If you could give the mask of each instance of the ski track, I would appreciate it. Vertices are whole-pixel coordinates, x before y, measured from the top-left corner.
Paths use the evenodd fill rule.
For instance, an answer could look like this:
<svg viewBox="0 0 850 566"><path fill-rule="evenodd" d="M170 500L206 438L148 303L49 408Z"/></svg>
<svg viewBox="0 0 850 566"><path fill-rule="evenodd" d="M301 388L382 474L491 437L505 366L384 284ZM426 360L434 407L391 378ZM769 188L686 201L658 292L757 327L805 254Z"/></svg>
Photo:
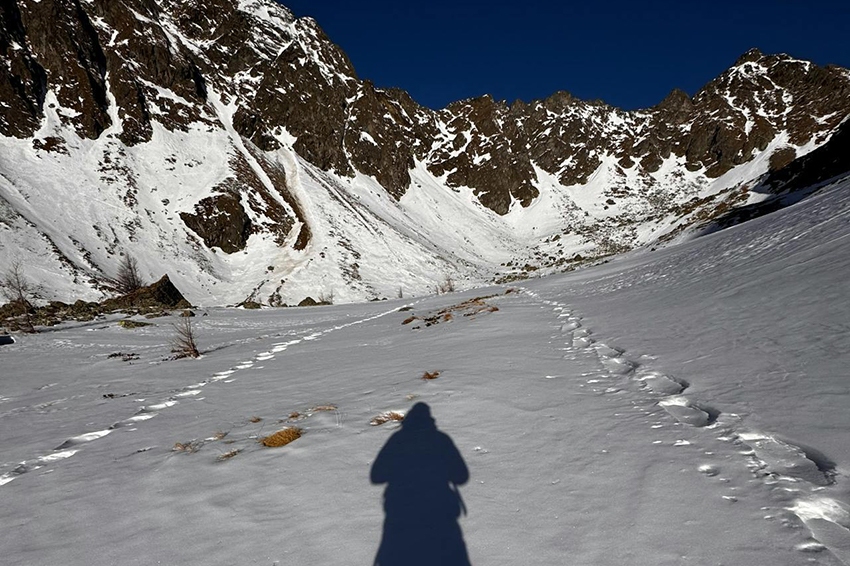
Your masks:
<svg viewBox="0 0 850 566"><path fill-rule="evenodd" d="M547 299L528 289L523 289L523 293L551 309L557 320L555 327L560 331L554 338L563 340L564 360L576 359L581 352L592 351L598 359L602 371L594 374L583 374L584 382L580 386L589 386L594 393L601 395L630 394L647 396L671 418L683 425L701 429L734 447L734 451L746 460L746 466L786 511L783 523L791 525L796 520L808 528L814 540L794 546L798 551L809 553L827 550L842 562L850 566L850 504L824 495L825 488L837 482L837 472L828 458L813 448L795 445L768 432L747 429L739 415L723 413L709 404L685 394L690 385L688 381L652 370L653 356L644 355L632 360L624 349L599 341L592 330L582 325L583 318L564 303ZM696 471L710 478L722 472L715 464L700 464ZM670 418L654 421L649 429L658 429L669 425ZM677 440L672 447L690 446L692 441ZM735 503L737 496L725 493L723 498ZM544 379L557 379L559 375L545 375ZM654 412L644 411L648 416Z"/></svg>
<svg viewBox="0 0 850 566"><path fill-rule="evenodd" d="M176 405L183 399L195 397L201 393L201 388L209 384L218 382L230 383L236 380L235 376L238 372L252 368L256 362L272 360L276 355L284 352L290 347L304 342L317 340L330 333L373 321L396 312L402 307L397 307L390 310L318 331L308 330L302 335L287 341L274 343L268 351L260 352L248 360L240 362L226 370L216 372L203 381L185 387L156 403L143 406L133 415L117 422L105 429L81 434L67 439L58 446L50 453L20 462L9 472L0 475L0 486L4 486L26 473L43 468L49 464L69 458L80 452L83 446L106 436L119 429L133 427L157 416L160 412ZM415 301L404 306L412 306L420 301Z"/></svg>

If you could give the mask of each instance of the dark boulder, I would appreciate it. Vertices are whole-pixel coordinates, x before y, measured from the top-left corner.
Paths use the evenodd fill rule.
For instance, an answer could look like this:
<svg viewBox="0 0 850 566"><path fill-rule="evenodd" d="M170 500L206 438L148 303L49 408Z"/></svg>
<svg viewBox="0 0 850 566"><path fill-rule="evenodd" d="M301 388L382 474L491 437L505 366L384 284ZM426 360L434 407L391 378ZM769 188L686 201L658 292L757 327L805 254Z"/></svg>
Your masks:
<svg viewBox="0 0 850 566"><path fill-rule="evenodd" d="M137 308L144 309L186 309L191 307L190 303L185 299L180 291L173 284L165 274L161 279L151 285L125 295L104 301L101 305L104 310L111 310Z"/></svg>

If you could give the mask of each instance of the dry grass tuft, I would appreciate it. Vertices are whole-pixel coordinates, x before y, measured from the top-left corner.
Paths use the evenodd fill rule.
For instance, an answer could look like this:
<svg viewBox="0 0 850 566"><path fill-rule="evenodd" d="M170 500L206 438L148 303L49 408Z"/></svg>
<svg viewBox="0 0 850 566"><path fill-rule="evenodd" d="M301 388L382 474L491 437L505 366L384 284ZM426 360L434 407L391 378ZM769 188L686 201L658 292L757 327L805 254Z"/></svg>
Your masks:
<svg viewBox="0 0 850 566"><path fill-rule="evenodd" d="M219 455L217 458L218 461L223 461L228 460L234 457L239 454L242 450L240 449L235 449Z"/></svg>
<svg viewBox="0 0 850 566"><path fill-rule="evenodd" d="M215 440L221 440L227 436L228 432L219 431L214 434L212 438Z"/></svg>
<svg viewBox="0 0 850 566"><path fill-rule="evenodd" d="M424 380L432 380L437 378L441 375L441 371L440 370L436 370L432 372L424 372L421 378Z"/></svg>
<svg viewBox="0 0 850 566"><path fill-rule="evenodd" d="M302 435L302 429L295 427L289 427L276 432L269 436L260 439L259 442L267 447L279 447L284 446L301 437Z"/></svg>
<svg viewBox="0 0 850 566"><path fill-rule="evenodd" d="M402 325L406 325L418 319L419 318L415 316L411 316L403 321L402 324Z"/></svg>
<svg viewBox="0 0 850 566"><path fill-rule="evenodd" d="M332 404L329 404L325 405L321 405L314 407L309 411L311 412L330 411L334 411L337 410L337 406L336 406Z"/></svg>
<svg viewBox="0 0 850 566"><path fill-rule="evenodd" d="M198 452L203 444L201 441L193 440L186 443L176 442L171 451L177 452L192 453Z"/></svg>
<svg viewBox="0 0 850 566"><path fill-rule="evenodd" d="M303 415L297 411L294 411L290 413L289 418L290 420L294 420L299 418Z"/></svg>
<svg viewBox="0 0 850 566"><path fill-rule="evenodd" d="M404 420L404 414L396 411L389 411L375 417L370 421L370 425L374 426L378 426L386 423L392 421L400 422Z"/></svg>
<svg viewBox="0 0 850 566"><path fill-rule="evenodd" d="M252 423L258 423L262 421L264 419L261 417L257 416L253 416L248 420Z"/></svg>
<svg viewBox="0 0 850 566"><path fill-rule="evenodd" d="M153 324L144 322L131 320L129 319L124 319L117 322L117 325L125 329L132 329L150 326Z"/></svg>

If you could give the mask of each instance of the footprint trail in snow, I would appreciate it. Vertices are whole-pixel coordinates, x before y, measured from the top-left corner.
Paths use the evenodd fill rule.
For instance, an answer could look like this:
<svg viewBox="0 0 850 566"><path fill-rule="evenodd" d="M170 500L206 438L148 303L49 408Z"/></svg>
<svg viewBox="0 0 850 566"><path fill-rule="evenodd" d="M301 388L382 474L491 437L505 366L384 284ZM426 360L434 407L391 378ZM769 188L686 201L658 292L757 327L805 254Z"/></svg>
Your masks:
<svg viewBox="0 0 850 566"><path fill-rule="evenodd" d="M202 388L209 384L220 382L229 383L234 381L238 372L250 369L257 363L274 359L276 355L284 352L290 347L306 341L316 340L330 333L373 321L396 312L398 308L390 310L318 331L309 331L305 334L287 341L274 343L269 351L260 352L250 359L240 362L226 370L213 373L209 378L178 390L159 402L141 407L134 415L119 421L104 429L80 434L69 438L57 446L51 453L26 460L12 467L11 471L0 475L0 487L8 484L26 473L41 469L52 463L69 458L80 452L83 446L106 436L118 429L134 430L135 425L156 417L160 412L176 405L183 399L198 398Z"/></svg>
<svg viewBox="0 0 850 566"><path fill-rule="evenodd" d="M850 566L850 505L823 493L824 488L836 484L837 476L834 464L816 450L800 446L771 434L747 429L738 415L723 413L709 404L685 394L691 384L684 379L650 369L653 359L650 355L631 360L624 349L598 341L592 330L583 325L581 316L575 314L567 304L543 298L526 288L525 294L541 302L556 315L566 360L574 359L579 351L590 351L595 354L602 369L598 374L584 375L585 385L598 395L621 394L625 391L651 396L657 406L682 425L705 430L721 441L730 444L745 462L751 473L761 481L784 511L783 523L793 527L794 520L806 526L812 534L812 540L796 545L797 550L807 553L829 551L842 562ZM697 472L710 477L716 476L721 472L715 464L702 464L697 467ZM679 440L673 446L690 446L691 441ZM662 420L650 426L655 429L666 426ZM737 501L736 495L721 495L731 502Z"/></svg>

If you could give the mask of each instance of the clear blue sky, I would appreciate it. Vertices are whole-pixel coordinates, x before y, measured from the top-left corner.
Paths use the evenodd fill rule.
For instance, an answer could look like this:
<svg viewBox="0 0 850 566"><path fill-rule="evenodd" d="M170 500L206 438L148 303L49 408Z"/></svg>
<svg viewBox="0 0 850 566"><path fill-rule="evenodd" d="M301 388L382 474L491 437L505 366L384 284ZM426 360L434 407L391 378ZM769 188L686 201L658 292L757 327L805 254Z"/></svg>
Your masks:
<svg viewBox="0 0 850 566"><path fill-rule="evenodd" d="M850 1L745 0L625 2L619 0L572 2L529 0L508 2L473 0L430 0L426 2L380 0L357 2L329 0L281 0L298 16L313 16L331 39L345 50L361 78L370 79L379 87L401 87L426 107L440 108L452 101L485 94L510 101L540 99L563 89L583 99L600 99L628 110L656 105L675 86L693 95L699 88L731 65L745 51L754 46L766 53L785 52L823 65L831 63L850 68Z"/></svg>

